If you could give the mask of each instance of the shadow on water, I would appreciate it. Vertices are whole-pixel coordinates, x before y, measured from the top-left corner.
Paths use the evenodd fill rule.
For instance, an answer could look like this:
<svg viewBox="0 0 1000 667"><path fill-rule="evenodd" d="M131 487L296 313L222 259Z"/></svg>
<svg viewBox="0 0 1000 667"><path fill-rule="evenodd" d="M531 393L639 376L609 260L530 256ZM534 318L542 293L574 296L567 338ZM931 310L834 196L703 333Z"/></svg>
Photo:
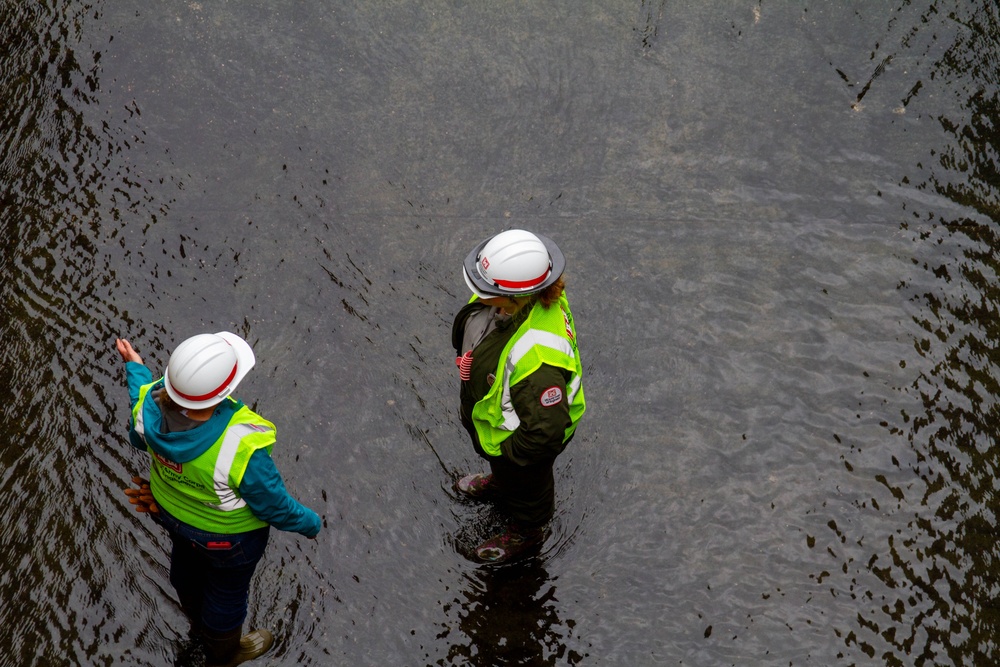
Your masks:
<svg viewBox="0 0 1000 667"><path fill-rule="evenodd" d="M945 82L957 105L937 117L948 144L933 148L916 176L904 178L901 186L914 187L918 195L903 205L906 216L900 228L914 240L914 275L897 288L908 297L915 330L912 355L899 363L916 378L898 390L908 401L897 417L889 416L882 425L908 445L892 459L900 474L877 477L893 497L887 502L870 501L875 510L897 517L901 526L862 563L853 589L862 601L856 628L838 632L851 653L856 650L887 665L983 665L1000 663L1000 559L997 554L1000 513L1000 352L1000 162L1000 129L996 126L1000 104L1000 17L993 3L978 3L950 16L966 28L936 63L930 78ZM865 536L845 534L844 538L862 540Z"/></svg>

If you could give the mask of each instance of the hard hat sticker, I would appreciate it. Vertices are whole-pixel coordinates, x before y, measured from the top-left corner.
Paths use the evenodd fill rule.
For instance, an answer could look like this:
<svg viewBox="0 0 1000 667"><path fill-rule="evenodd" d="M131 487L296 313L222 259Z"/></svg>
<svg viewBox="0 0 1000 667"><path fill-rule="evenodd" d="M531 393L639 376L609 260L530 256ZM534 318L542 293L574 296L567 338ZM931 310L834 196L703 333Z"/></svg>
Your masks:
<svg viewBox="0 0 1000 667"><path fill-rule="evenodd" d="M562 390L556 385L546 389L541 393L540 402L543 407L550 407L558 404L562 401L563 395Z"/></svg>

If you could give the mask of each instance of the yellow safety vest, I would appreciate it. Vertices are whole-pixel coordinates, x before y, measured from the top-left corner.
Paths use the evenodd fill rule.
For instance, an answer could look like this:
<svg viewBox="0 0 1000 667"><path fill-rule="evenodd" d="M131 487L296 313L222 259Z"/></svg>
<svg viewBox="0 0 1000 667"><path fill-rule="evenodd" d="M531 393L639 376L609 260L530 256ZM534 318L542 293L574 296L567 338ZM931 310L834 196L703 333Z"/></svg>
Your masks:
<svg viewBox="0 0 1000 667"><path fill-rule="evenodd" d="M260 448L270 452L275 442L275 426L243 405L232 416L226 429L211 447L191 461L180 463L170 461L155 452L147 442L147 449L151 455L150 486L157 503L172 516L198 529L208 532L233 534L246 532L269 525L255 516L237 492L252 454ZM155 382L140 388L139 398L133 410L133 422L136 433L146 442L143 413L143 406Z"/></svg>
<svg viewBox="0 0 1000 667"><path fill-rule="evenodd" d="M562 295L558 301L547 308L536 303L526 319L507 343L500 356L496 373L497 378L487 394L473 406L472 419L483 451L490 456L501 456L500 443L510 437L521 423L511 403L510 388L544 364L565 369L572 373L566 387L571 423L565 432L563 442L569 439L585 411L585 401L582 383L582 367L577 346L574 322L566 296Z"/></svg>

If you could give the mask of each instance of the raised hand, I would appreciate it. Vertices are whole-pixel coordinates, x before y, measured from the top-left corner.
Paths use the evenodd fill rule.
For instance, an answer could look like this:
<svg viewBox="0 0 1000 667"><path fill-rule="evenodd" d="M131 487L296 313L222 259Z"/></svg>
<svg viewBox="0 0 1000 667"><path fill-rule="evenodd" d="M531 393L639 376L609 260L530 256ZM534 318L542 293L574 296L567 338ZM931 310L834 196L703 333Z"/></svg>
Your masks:
<svg viewBox="0 0 1000 667"><path fill-rule="evenodd" d="M118 338L116 341L116 347L119 354L125 362L134 362L142 364L143 362L141 357L135 350L127 339Z"/></svg>

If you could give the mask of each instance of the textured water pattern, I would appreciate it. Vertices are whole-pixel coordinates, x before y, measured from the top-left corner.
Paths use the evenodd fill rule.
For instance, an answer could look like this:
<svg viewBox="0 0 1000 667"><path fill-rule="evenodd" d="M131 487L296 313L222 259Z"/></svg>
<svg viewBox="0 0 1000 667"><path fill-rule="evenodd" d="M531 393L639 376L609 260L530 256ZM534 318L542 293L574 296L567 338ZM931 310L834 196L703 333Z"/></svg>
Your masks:
<svg viewBox="0 0 1000 667"><path fill-rule="evenodd" d="M167 539L152 523L131 511L120 490L147 462L126 443L127 393L112 341L126 334L158 372L179 339L226 328L249 338L259 361L238 394L279 426L275 458L292 492L325 516L318 541L276 533L254 585L248 625L269 627L279 638L270 665L985 665L1000 662L996 544L998 453L998 91L1000 15L992 2L838 2L258 2L82 3L3 2L0 23L8 47L0 63L0 229L3 233L0 389L3 400L0 666L190 664L188 629L168 581ZM506 226L531 228L555 238L564 252L586 375L589 413L557 468L558 512L540 557L517 567L482 568L463 557L501 518L452 494L453 476L482 468L456 419L457 378L449 343L451 316L468 297L458 264L473 243Z"/></svg>

